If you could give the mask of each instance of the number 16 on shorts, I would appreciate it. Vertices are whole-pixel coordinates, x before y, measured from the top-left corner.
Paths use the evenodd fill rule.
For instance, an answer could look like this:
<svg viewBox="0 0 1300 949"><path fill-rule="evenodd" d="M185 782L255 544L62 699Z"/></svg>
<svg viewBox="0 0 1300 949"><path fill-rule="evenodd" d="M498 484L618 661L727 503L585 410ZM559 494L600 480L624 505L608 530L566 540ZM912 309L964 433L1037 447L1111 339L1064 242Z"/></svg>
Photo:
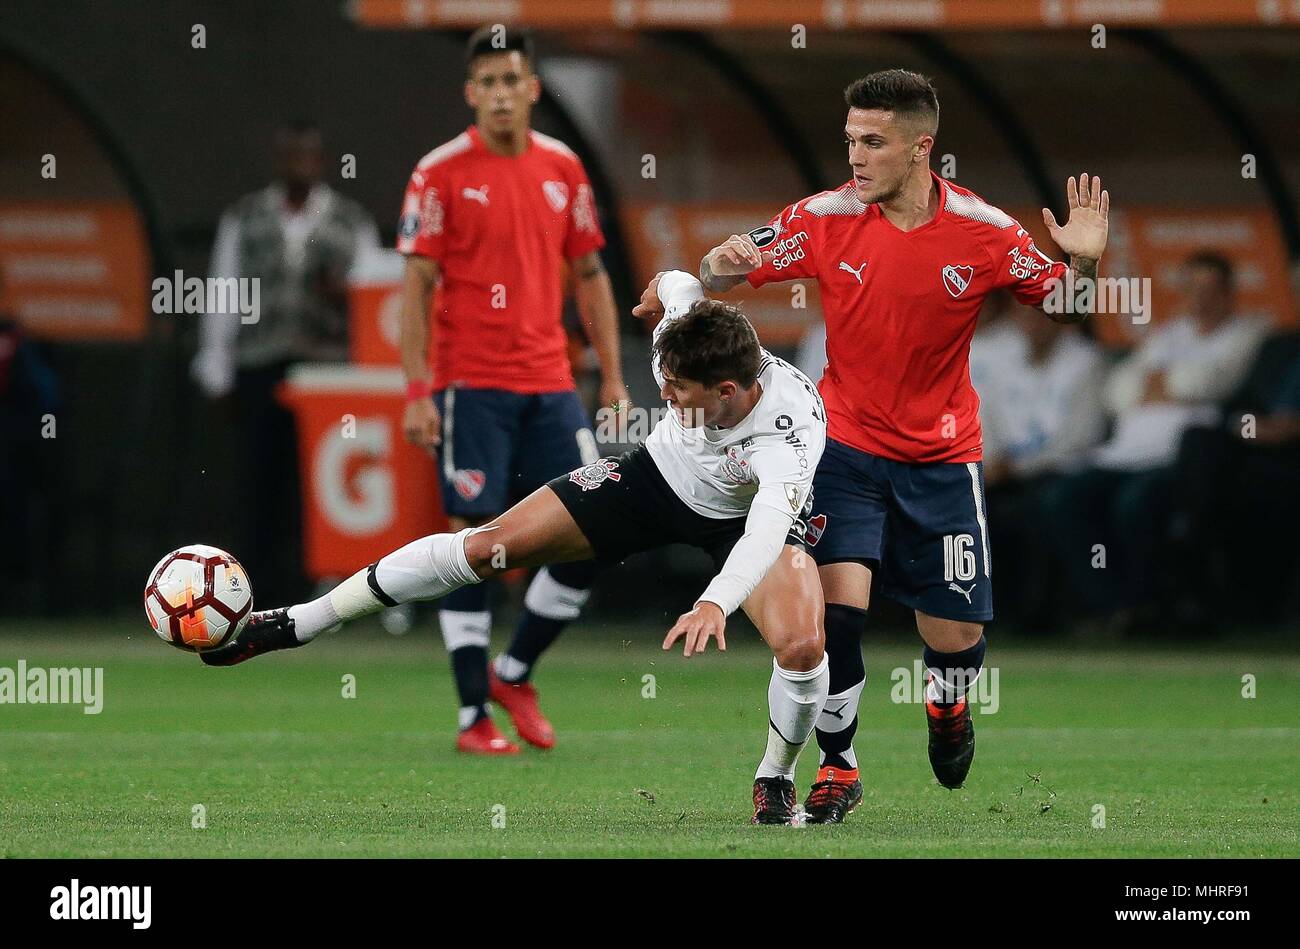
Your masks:
<svg viewBox="0 0 1300 949"><path fill-rule="evenodd" d="M943 535L944 557L944 580L965 582L973 579L976 574L976 559L973 549L974 540L970 533Z"/></svg>

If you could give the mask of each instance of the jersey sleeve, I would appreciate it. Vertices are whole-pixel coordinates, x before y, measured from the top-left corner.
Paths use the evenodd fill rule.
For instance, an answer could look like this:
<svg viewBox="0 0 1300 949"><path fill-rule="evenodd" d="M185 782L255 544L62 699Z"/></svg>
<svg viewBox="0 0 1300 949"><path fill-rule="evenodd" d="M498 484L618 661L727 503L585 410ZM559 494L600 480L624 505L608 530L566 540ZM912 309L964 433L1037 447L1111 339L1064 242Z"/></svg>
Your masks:
<svg viewBox="0 0 1300 949"><path fill-rule="evenodd" d="M423 172L417 168L410 177L404 197L398 229L397 249L401 254L421 256L436 260L441 259L444 251L448 186L432 169Z"/></svg>
<svg viewBox="0 0 1300 949"><path fill-rule="evenodd" d="M564 252L566 258L572 260L604 247L605 240L599 224L592 188L584 168L579 160L574 158L570 184L572 195Z"/></svg>
<svg viewBox="0 0 1300 949"><path fill-rule="evenodd" d="M772 282L815 277L817 272L812 245L812 234L805 226L810 217L798 211L804 199L786 207L767 223L748 232L761 252L763 261L760 267L746 275L748 282L756 288Z"/></svg>
<svg viewBox="0 0 1300 949"><path fill-rule="evenodd" d="M1050 291L1053 280L1063 279L1068 268L1065 263L1053 260L1039 250L1033 237L1016 221L1013 227L1008 227L1000 232L1003 257L997 273L997 287L1009 289L1020 303L1032 306L1040 306Z"/></svg>
<svg viewBox="0 0 1300 949"><path fill-rule="evenodd" d="M758 489L750 504L764 506L782 512L793 521L803 510L811 490L813 473L820 458L820 451L812 442L811 432L795 428L785 436L767 435L758 441L750 455L750 464L758 484Z"/></svg>
<svg viewBox="0 0 1300 949"><path fill-rule="evenodd" d="M682 271L670 271L659 276L658 295L665 309L664 314L653 330L651 352L652 372L657 385L661 388L664 384L664 377L660 366L656 348L660 335L673 322L686 313L695 302L704 298L704 288L695 277Z"/></svg>

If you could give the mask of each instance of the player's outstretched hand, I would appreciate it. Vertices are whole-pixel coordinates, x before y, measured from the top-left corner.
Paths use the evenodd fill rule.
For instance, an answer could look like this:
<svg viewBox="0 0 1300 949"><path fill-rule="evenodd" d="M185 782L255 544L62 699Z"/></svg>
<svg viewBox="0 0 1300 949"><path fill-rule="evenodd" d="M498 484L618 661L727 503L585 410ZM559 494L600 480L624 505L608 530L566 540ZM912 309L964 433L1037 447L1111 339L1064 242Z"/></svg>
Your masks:
<svg viewBox="0 0 1300 949"><path fill-rule="evenodd" d="M404 410L402 426L404 435L409 443L430 451L441 443L441 417L431 398L409 400Z"/></svg>
<svg viewBox="0 0 1300 949"><path fill-rule="evenodd" d="M1090 179L1088 173L1082 173L1077 181L1072 175L1067 181L1067 194L1070 215L1064 227L1059 225L1050 209L1043 208L1043 219L1052 238L1066 255L1091 260L1099 260L1106 247L1108 232L1109 193L1102 189L1101 179L1095 176Z"/></svg>
<svg viewBox="0 0 1300 949"><path fill-rule="evenodd" d="M664 313L665 309L658 295L658 286L661 278L665 272L659 272L651 280L642 294L639 302L632 310L632 314L639 318L651 317Z"/></svg>
<svg viewBox="0 0 1300 949"><path fill-rule="evenodd" d="M709 637L716 638L719 650L726 651L725 634L725 614L717 605L707 601L701 601L688 613L681 615L666 637L661 648L669 650L679 638L685 637L684 648L684 656L688 658L694 654L704 652Z"/></svg>
<svg viewBox="0 0 1300 949"><path fill-rule="evenodd" d="M736 276L748 274L762 266L762 253L750 236L746 234L734 234L721 244L709 251L705 257L713 274L721 276Z"/></svg>

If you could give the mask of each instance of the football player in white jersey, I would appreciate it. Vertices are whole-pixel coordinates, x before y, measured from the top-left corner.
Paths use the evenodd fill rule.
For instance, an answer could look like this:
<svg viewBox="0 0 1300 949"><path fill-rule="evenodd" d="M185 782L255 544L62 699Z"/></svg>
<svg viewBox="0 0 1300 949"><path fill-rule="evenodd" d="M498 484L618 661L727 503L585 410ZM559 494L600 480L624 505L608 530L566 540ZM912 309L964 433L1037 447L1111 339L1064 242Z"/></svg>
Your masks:
<svg viewBox="0 0 1300 949"><path fill-rule="evenodd" d="M643 317L665 314L654 331L653 370L670 409L644 444L620 456L605 458L555 479L485 526L423 537L378 560L313 602L257 613L234 641L200 655L209 665L232 665L268 651L297 647L342 623L400 603L438 598L512 568L585 560L615 563L634 553L674 543L692 544L710 553L718 571L689 612L679 617L662 644L667 650L682 638L685 657L705 650L710 637L725 651L725 617L742 606L774 653L767 748L755 775L753 823L790 824L795 808L794 770L797 758L825 704L829 680L822 622L824 605L818 573L802 547L812 479L825 442L825 411L815 386L798 370L762 349L754 329L737 307L706 298L696 277L676 270L656 276L633 312Z"/></svg>

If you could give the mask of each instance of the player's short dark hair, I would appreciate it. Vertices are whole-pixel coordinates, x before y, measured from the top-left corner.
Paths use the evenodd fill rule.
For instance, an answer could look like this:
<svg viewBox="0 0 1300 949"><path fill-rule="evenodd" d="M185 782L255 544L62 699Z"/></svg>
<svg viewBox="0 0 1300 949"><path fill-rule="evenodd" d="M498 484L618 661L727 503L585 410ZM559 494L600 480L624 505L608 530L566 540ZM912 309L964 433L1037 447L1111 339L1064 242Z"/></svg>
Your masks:
<svg viewBox="0 0 1300 949"><path fill-rule="evenodd" d="M1218 275L1222 288L1231 290L1235 282L1235 268L1231 260L1224 255L1214 250L1201 250L1192 254L1185 263L1186 268L1200 268L1212 270Z"/></svg>
<svg viewBox="0 0 1300 949"><path fill-rule="evenodd" d="M535 62L534 46L531 34L522 28L497 24L482 26L474 32L467 41L465 53L466 71L471 70L476 59L481 56L517 50L529 62L530 69Z"/></svg>
<svg viewBox="0 0 1300 949"><path fill-rule="evenodd" d="M759 340L754 329L739 307L716 300L706 299L695 302L689 310L661 332L654 346L654 357L663 371L676 379L694 381L710 387L731 379L747 390L757 379L761 354Z"/></svg>
<svg viewBox="0 0 1300 949"><path fill-rule="evenodd" d="M872 73L851 83L844 91L845 102L851 108L887 111L919 121L926 127L930 134L937 132L939 111L937 94L930 79L922 74L902 69L890 69Z"/></svg>

